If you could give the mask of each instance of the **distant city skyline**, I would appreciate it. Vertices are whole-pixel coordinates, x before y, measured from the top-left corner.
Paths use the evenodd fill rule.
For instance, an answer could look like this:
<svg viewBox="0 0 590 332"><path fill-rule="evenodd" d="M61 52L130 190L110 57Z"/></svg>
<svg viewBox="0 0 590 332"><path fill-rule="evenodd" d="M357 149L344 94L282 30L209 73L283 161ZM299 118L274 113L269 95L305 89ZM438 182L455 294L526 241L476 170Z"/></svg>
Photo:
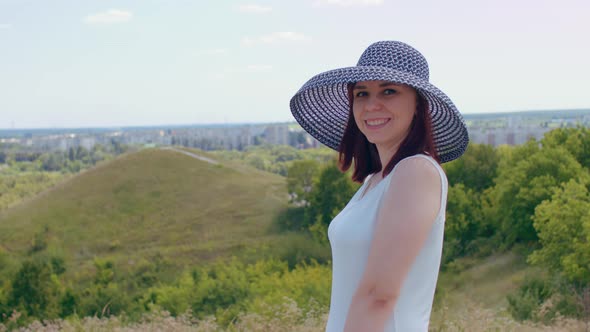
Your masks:
<svg viewBox="0 0 590 332"><path fill-rule="evenodd" d="M590 109L590 96L587 91L590 81L590 44L583 41L590 28L590 2L585 0L566 0L559 2L544 0L477 2L465 0L436 1L428 0L397 2L391 0L209 1L58 0L49 2L13 0L0 0L0 128L90 128L203 124L292 122L289 105L290 97L313 75L331 69L355 65L362 51L372 42L386 39L401 40L415 47L425 55L430 65L430 81L447 94L464 114L535 110Z"/></svg>

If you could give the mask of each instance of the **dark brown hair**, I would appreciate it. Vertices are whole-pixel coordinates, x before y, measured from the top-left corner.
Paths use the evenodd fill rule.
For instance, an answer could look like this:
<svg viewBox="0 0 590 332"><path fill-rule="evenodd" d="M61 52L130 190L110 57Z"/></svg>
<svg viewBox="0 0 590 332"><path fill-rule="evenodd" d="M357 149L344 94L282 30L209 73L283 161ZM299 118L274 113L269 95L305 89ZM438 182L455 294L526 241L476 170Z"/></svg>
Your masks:
<svg viewBox="0 0 590 332"><path fill-rule="evenodd" d="M352 91L355 84L348 84L348 97L350 106L347 126L343 135L339 148L339 165L341 170L345 171L349 169L354 161L354 171L351 179L357 182L363 182L368 175L383 170L375 144L369 142L366 137L359 129L355 121L352 108L354 96ZM399 161L406 157L421 153L427 153L438 162L440 162L434 143L430 113L428 110L428 101L417 91L416 114L411 123L409 132L400 145L398 150L385 167L383 171L383 176L388 175Z"/></svg>

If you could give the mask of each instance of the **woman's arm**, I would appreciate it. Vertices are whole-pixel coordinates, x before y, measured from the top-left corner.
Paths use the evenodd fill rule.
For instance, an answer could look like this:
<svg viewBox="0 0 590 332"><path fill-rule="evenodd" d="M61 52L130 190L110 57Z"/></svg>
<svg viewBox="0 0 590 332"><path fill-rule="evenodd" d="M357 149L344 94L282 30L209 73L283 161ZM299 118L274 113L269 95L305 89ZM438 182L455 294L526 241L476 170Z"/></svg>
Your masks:
<svg viewBox="0 0 590 332"><path fill-rule="evenodd" d="M412 158L401 161L392 177L390 185L383 198L376 222L372 242L364 273L350 305L344 332L365 332L382 331L395 306L404 280L427 238L434 221L440 209L442 185L437 168L429 161L423 158Z"/></svg>

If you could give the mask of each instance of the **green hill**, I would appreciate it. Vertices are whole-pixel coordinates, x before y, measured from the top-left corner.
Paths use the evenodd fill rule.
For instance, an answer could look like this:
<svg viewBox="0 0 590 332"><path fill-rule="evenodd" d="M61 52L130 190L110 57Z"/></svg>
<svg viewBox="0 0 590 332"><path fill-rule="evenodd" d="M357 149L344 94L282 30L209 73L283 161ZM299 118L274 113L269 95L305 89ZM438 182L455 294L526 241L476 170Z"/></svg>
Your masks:
<svg viewBox="0 0 590 332"><path fill-rule="evenodd" d="M0 242L6 251L16 257L23 257L31 248L34 237L47 240L47 251L61 255L67 263L69 273L91 269L95 257L112 259L121 268L132 267L140 260L159 256L165 258L178 268L184 266L244 252L272 242L281 242L281 236L271 232L273 219L287 203L284 178L241 165L222 164L214 165L175 151L158 149L146 149L139 152L128 154L85 172L26 202L5 211L0 216Z"/></svg>

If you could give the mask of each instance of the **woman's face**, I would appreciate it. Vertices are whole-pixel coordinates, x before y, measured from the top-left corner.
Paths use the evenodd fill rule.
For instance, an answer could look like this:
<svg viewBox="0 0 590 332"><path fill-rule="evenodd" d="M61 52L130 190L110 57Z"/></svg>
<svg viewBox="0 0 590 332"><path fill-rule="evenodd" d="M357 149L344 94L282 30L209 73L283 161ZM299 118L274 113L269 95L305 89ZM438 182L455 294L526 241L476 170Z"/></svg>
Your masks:
<svg viewBox="0 0 590 332"><path fill-rule="evenodd" d="M379 147L386 148L397 148L408 134L416 109L416 91L411 87L404 85L396 84L386 81L362 81L355 84L353 91L353 103L352 108L355 121L361 132L367 137L368 141L375 144Z"/></svg>

